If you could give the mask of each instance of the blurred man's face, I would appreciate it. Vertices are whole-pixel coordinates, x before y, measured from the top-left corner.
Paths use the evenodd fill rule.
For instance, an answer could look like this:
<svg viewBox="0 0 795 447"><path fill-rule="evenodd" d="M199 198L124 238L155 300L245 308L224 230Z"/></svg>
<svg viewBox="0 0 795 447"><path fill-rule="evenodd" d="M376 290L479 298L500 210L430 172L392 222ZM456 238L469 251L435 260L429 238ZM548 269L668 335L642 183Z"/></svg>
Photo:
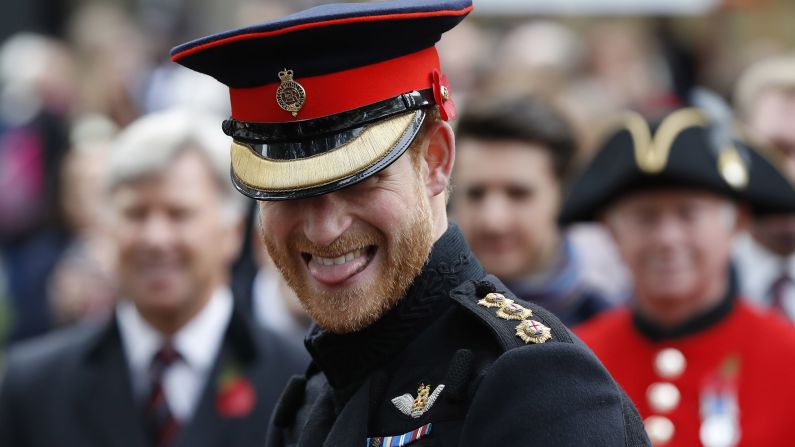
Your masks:
<svg viewBox="0 0 795 447"><path fill-rule="evenodd" d="M784 92L771 90L764 93L756 100L751 108L748 125L752 128L755 133L779 150L786 164L782 167L791 178L795 180L795 129L792 119L795 114L795 92Z"/></svg>
<svg viewBox="0 0 795 447"><path fill-rule="evenodd" d="M361 183L328 194L304 199L275 202L260 202L262 236L270 255L313 319L322 327L333 332L344 333L355 331L370 325L396 304L426 262L434 240L428 194L412 164L411 156L407 153L389 167Z"/></svg>
<svg viewBox="0 0 795 447"><path fill-rule="evenodd" d="M561 196L560 185L554 173L551 156L544 148L514 141L486 141L471 139L464 139L458 143L457 160L452 201L454 216L477 257L488 271L504 279L509 279L541 272L554 255L558 245L558 230L556 222Z"/></svg>
<svg viewBox="0 0 795 447"><path fill-rule="evenodd" d="M132 300L145 317L168 319L188 317L199 311L215 289L226 281L227 267L235 255L239 238L238 230L222 212L221 193L206 161L198 153L189 150L180 155L163 174L118 186L111 196L113 217L110 229L119 247L119 277L123 296Z"/></svg>
<svg viewBox="0 0 795 447"><path fill-rule="evenodd" d="M749 126L754 130L755 134L764 139L780 151L784 164L783 168L793 182L795 179L795 127L791 118L795 115L795 93L789 93L771 90L764 93L759 97L751 108L749 115ZM780 255L785 256L795 253L795 215L759 218L754 221L752 229L755 238L769 249Z"/></svg>
<svg viewBox="0 0 795 447"><path fill-rule="evenodd" d="M631 273L635 288L636 302L643 311L665 323L680 321L705 309L722 298L725 292L732 240L736 230L737 214L733 204L719 196L704 192L685 190L661 190L635 193L620 200L606 212L606 222Z"/></svg>

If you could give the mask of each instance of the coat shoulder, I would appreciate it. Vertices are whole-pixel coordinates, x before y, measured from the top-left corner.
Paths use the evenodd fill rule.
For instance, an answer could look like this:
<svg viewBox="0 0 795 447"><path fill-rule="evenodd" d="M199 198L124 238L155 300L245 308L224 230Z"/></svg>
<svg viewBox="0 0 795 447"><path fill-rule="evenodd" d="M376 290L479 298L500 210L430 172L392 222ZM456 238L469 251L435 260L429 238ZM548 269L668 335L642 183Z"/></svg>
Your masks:
<svg viewBox="0 0 795 447"><path fill-rule="evenodd" d="M486 327L504 351L530 345L538 345L546 343L574 343L575 339L567 327L549 311L535 304L520 299L495 277L490 274L478 281L466 281L451 291L450 297L473 318Z"/></svg>
<svg viewBox="0 0 795 447"><path fill-rule="evenodd" d="M481 378L470 408L462 437L472 445L496 445L524 443L544 443L556 445L576 445L587 437L597 445L634 446L650 445L637 410L592 351L581 341L555 316L540 306L520 300L495 277L487 276L482 280L463 283L451 293L451 297L473 318L488 330L503 351L488 368ZM519 306L507 311L486 297L490 293L496 293ZM493 431L487 421L502 420Z"/></svg>
<svg viewBox="0 0 795 447"><path fill-rule="evenodd" d="M85 324L60 330L26 341L18 343L10 348L7 355L5 365L5 380L35 381L43 376L62 373L64 367L77 361L81 356L86 355L106 329L105 325Z"/></svg>

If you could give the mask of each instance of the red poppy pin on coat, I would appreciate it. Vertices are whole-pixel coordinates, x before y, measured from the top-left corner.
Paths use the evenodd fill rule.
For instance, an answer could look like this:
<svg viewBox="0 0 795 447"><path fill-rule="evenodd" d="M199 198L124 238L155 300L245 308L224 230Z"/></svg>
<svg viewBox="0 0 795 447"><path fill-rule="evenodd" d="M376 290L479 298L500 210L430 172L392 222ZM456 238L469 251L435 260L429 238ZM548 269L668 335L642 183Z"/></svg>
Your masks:
<svg viewBox="0 0 795 447"><path fill-rule="evenodd" d="M228 418L238 418L247 416L253 409L256 403L256 391L250 382L240 372L235 366L226 367L220 376L216 403L216 407L219 415Z"/></svg>

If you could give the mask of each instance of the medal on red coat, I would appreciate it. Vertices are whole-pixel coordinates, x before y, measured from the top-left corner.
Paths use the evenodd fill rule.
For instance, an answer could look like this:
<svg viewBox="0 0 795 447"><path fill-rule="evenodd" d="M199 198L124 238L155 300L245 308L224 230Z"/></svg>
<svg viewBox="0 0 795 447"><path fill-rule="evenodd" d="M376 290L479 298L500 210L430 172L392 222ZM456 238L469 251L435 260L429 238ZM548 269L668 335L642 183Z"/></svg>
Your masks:
<svg viewBox="0 0 795 447"><path fill-rule="evenodd" d="M740 365L740 360L735 354L726 358L701 391L700 396L700 404L701 424L699 432L700 441L706 447L734 447L739 443L741 435L739 422L740 418L736 383Z"/></svg>

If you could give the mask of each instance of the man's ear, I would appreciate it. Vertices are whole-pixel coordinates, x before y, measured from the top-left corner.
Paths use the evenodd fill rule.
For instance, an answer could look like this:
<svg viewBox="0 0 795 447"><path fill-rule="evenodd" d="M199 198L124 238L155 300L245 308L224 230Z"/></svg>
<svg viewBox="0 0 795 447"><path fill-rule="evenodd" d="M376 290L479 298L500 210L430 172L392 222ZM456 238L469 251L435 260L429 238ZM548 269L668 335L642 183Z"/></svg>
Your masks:
<svg viewBox="0 0 795 447"><path fill-rule="evenodd" d="M444 192L449 184L455 157L455 138L451 126L445 121L441 120L437 120L429 130L428 135L428 145L427 149L424 153L424 163L427 170L423 169L425 186L429 197L433 197Z"/></svg>

